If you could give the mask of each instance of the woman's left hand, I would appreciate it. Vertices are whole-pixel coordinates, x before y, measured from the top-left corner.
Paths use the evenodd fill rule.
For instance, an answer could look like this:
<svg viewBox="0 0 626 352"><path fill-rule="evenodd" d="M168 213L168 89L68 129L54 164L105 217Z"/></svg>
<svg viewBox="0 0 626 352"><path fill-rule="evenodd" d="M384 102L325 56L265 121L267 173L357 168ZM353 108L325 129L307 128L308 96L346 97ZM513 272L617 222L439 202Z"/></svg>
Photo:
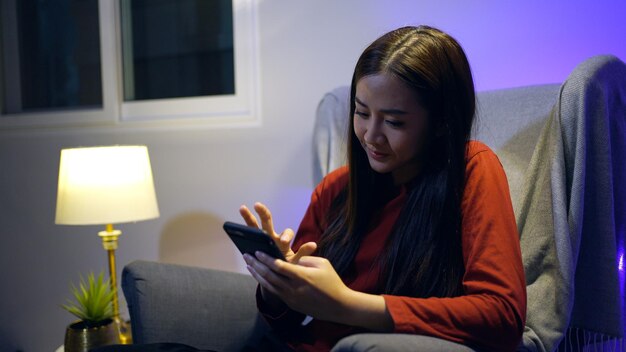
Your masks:
<svg viewBox="0 0 626 352"><path fill-rule="evenodd" d="M340 318L345 316L347 304L353 291L345 285L329 261L323 257L307 256L302 257L297 264L292 264L285 261L273 258L261 252L256 252L256 257L249 255L244 255L248 269L252 275L264 288L278 296L292 309L318 319L338 322Z"/></svg>

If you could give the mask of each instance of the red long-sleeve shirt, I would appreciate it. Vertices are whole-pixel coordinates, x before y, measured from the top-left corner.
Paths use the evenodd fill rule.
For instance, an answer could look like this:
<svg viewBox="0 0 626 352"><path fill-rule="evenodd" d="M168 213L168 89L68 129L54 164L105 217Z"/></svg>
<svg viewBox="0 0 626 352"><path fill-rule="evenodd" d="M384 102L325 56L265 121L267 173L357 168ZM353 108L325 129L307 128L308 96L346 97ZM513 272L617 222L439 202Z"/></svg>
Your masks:
<svg viewBox="0 0 626 352"><path fill-rule="evenodd" d="M394 323L394 332L432 336L492 351L513 351L518 344L525 324L526 304L525 281L519 243L519 239L505 174L497 157L489 148L480 142L473 141L468 144L465 188L462 201L462 251L465 273L462 279L463 295L452 298L419 298L388 295L383 296ZM315 319L305 326L299 327L304 315L288 309L280 312L273 311L266 306L261 298L257 295L258 308L275 330L288 330L287 339L290 345L300 351L328 351L340 338L366 330ZM362 292L374 293L379 279L378 266L372 265L385 244L406 200L406 190L403 186L399 195L387 203L375 216L378 222L374 224L364 238L354 262L355 275L343 280L349 288ZM321 226L333 200L348 183L348 169L343 167L327 175L314 191L310 204L297 232L294 248L311 241L318 242L324 230Z"/></svg>

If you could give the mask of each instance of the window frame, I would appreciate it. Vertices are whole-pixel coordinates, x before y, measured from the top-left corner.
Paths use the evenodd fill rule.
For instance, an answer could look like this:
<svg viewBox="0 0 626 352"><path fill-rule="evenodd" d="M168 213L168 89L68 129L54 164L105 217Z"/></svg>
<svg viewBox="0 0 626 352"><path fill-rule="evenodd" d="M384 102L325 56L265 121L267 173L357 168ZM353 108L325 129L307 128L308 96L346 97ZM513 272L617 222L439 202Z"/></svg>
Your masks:
<svg viewBox="0 0 626 352"><path fill-rule="evenodd" d="M160 99L125 102L123 96L123 73L121 7L119 0L98 0L99 17L102 96L102 108L82 108L41 112L29 112L0 115L0 129L39 127L110 126L156 127L165 126L201 125L207 127L236 127L259 126L261 122L259 103L258 35L257 6L255 0L233 0L233 19L235 74L235 94L227 95ZM7 16L6 7L19 0L2 1L2 17ZM3 34L8 32L3 28Z"/></svg>

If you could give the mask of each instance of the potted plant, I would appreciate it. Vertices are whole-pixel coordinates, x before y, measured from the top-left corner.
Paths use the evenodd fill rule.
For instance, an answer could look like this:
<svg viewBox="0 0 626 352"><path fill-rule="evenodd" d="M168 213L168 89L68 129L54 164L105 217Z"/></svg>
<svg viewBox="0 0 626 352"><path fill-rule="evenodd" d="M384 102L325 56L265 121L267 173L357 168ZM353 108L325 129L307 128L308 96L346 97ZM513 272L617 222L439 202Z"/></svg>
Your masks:
<svg viewBox="0 0 626 352"><path fill-rule="evenodd" d="M71 289L75 302L68 300L68 304L61 305L62 307L80 319L67 327L66 331L64 348L66 352L86 352L92 348L104 345L119 343L119 326L113 322L113 316L112 302L115 292L111 289L110 280L104 280L104 274L101 272L97 278L91 272L87 277L86 282L81 275L80 282L78 289L73 283Z"/></svg>

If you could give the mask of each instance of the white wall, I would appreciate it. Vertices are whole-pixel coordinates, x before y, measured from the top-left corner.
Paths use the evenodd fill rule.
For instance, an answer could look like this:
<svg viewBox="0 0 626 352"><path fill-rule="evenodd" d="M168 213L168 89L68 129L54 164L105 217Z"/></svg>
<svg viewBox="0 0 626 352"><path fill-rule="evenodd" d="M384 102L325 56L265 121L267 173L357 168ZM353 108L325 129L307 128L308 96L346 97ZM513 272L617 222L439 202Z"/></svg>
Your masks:
<svg viewBox="0 0 626 352"><path fill-rule="evenodd" d="M566 2L545 4L539 1L517 2L484 1L471 3L459 1L259 0L262 126L258 128L219 130L202 128L154 129L138 130L121 127L44 130L0 131L0 332L0 351L50 351L62 344L65 327L74 319L58 306L69 296L68 283L78 278L78 274L106 269L106 257L96 233L101 229L95 226L75 227L54 225L59 150L64 147L119 144L147 144L150 153L161 215L160 219L118 226L124 231L118 252L118 272L125 264L137 259L166 261L242 272L242 261L221 230L223 220L238 220L237 211L240 204L263 200L274 210L277 228L297 227L312 188L311 165L311 131L316 105L324 92L349 82L354 64L362 49L378 35L399 25L425 23L439 27L455 36L465 48L472 64L478 88L482 90L531 84L559 82L583 59L596 54L611 53L626 61L626 25L620 23L626 13L624 1Z"/></svg>

